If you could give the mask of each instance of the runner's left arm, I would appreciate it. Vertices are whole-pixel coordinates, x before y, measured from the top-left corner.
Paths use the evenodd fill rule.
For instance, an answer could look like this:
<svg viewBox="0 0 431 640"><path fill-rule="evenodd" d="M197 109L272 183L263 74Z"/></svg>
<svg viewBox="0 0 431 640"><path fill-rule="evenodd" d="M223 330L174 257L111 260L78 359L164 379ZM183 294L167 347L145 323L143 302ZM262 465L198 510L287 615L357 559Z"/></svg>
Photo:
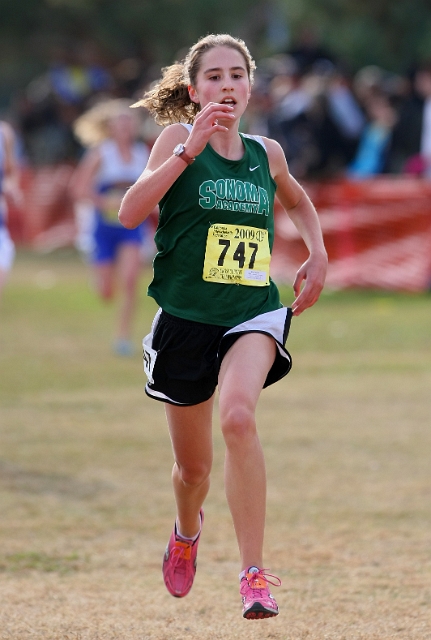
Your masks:
<svg viewBox="0 0 431 640"><path fill-rule="evenodd" d="M300 233L309 251L309 257L299 269L296 275L293 285L295 299L292 304L293 314L297 316L317 302L324 285L326 275L328 258L324 244L320 223L314 206L305 191L293 177L289 171L283 150L275 140L265 139L271 173L277 185L276 196Z"/></svg>

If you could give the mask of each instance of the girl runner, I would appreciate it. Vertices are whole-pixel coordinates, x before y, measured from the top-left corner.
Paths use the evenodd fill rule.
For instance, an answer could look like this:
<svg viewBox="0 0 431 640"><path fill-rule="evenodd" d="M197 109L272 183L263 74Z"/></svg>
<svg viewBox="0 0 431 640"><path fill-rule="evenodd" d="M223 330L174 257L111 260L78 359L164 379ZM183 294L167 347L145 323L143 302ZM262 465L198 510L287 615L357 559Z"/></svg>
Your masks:
<svg viewBox="0 0 431 640"><path fill-rule="evenodd" d="M160 204L160 218L155 238L158 251L154 261L154 276L148 292L160 306L149 335L144 340L144 363L148 379L145 392L151 397L164 402L174 452L173 485L178 515L163 560L163 577L168 591L176 597L184 597L192 587L203 518L202 506L209 488L212 453L212 416L215 390L218 385L220 421L226 446L225 487L241 558L240 589L245 619L257 619L278 615L278 606L267 585L281 582L265 570L262 556L265 517L266 483L264 456L256 428L255 409L262 388L287 375L292 363L284 346L292 314L297 316L317 301L324 285L327 258L317 214L307 195L290 174L281 148L275 140L239 134L239 123L249 101L255 64L244 42L228 35L208 35L192 46L183 63L166 68L162 80L140 101L165 127L153 147L147 168L123 198L118 218L126 228L135 228ZM295 297L290 309L282 306L269 270L274 231L273 206L275 193L302 235L310 255L298 271L293 285Z"/></svg>
<svg viewBox="0 0 431 640"><path fill-rule="evenodd" d="M112 300L115 290L115 276L118 275L121 299L117 329L113 348L118 355L127 356L132 355L134 350L131 340L132 323L136 302L137 290L142 258L142 246L145 225L141 224L131 231L126 229L118 223L118 208L126 189L133 184L145 168L149 155L149 147L139 139L138 118L130 109L130 102L123 99L112 99L98 103L78 118L74 125L75 133L82 143L89 148L72 177L71 190L76 203L77 213L83 213L78 220L78 227L88 232L78 238L84 251L89 253L94 270L97 291L104 300Z"/></svg>
<svg viewBox="0 0 431 640"><path fill-rule="evenodd" d="M7 225L7 208L6 197L18 207L23 205L23 196L19 184L19 170L15 147L16 143L16 139L15 134L11 126L6 122L0 120L0 298L15 256L15 247L8 230Z"/></svg>

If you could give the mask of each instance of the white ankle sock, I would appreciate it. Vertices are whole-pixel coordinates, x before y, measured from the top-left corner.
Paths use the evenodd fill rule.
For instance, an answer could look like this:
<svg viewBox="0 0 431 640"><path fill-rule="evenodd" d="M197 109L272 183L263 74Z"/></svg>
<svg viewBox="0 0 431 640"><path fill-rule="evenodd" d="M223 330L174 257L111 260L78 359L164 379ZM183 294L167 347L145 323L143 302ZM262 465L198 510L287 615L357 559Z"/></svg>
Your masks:
<svg viewBox="0 0 431 640"><path fill-rule="evenodd" d="M200 516L200 527L198 533L193 537L188 537L183 535L180 531L178 525L178 520L176 520L176 532L177 536L187 542L195 542L198 538L201 532L202 525L202 521Z"/></svg>

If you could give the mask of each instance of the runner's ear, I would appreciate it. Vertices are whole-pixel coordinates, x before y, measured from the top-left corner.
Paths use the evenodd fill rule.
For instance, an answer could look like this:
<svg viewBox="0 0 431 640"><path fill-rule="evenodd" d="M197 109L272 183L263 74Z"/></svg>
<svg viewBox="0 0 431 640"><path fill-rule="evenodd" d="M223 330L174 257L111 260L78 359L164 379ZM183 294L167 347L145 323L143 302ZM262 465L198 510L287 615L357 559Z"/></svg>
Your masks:
<svg viewBox="0 0 431 640"><path fill-rule="evenodd" d="M200 102L196 91L192 85L188 85L188 90L191 101L197 104Z"/></svg>

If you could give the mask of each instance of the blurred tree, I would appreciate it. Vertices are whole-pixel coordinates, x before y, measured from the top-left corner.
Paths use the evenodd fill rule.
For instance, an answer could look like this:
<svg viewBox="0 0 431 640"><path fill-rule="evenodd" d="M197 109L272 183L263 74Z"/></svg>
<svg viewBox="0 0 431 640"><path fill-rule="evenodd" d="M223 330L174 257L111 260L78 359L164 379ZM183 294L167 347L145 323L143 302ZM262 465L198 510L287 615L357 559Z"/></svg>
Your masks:
<svg viewBox="0 0 431 640"><path fill-rule="evenodd" d="M237 35L243 35L248 13L257 3L252 0L204 0L130 0L19 0L0 0L0 58L2 62L0 74L0 95L26 85L31 78L45 70L48 64L59 54L59 50L73 52L74 57L85 54L80 43L94 42L105 55L105 62L113 63L125 58L140 57L146 65L154 64L158 66L168 63L200 36L212 31L228 31ZM268 0L263 0L262 4L268 4Z"/></svg>
<svg viewBox="0 0 431 640"><path fill-rule="evenodd" d="M320 34L326 45L356 68L371 64L377 64L388 70L403 73L420 60L431 57L431 13L429 0L362 0L358 2L354 0L282 0L293 23L305 25L311 23L319 26Z"/></svg>
<svg viewBox="0 0 431 640"><path fill-rule="evenodd" d="M81 43L94 42L105 55L105 63L113 64L121 59L139 57L150 71L170 62L195 40L206 33L226 31L245 38L256 58L275 52L289 33L293 42L297 33L306 25L317 26L322 43L349 64L352 69L368 64L378 64L389 70L403 72L418 60L431 56L431 14L428 0L344 0L208 0L21 0L0 0L0 58L2 62L0 74L0 104L4 104L8 95L27 84L31 78L45 70L60 46L64 49L73 48L73 44ZM287 26L285 32L275 29L274 15ZM278 34L272 43L270 39L274 32Z"/></svg>

